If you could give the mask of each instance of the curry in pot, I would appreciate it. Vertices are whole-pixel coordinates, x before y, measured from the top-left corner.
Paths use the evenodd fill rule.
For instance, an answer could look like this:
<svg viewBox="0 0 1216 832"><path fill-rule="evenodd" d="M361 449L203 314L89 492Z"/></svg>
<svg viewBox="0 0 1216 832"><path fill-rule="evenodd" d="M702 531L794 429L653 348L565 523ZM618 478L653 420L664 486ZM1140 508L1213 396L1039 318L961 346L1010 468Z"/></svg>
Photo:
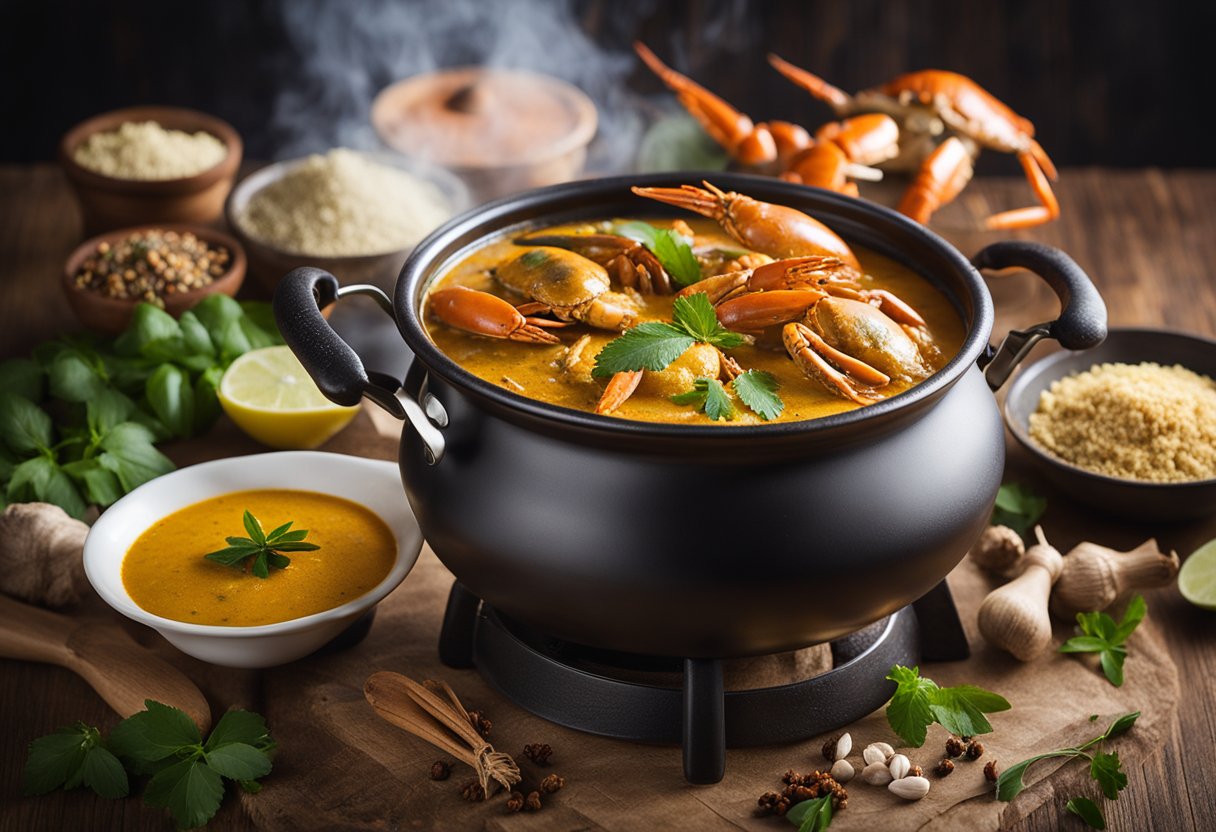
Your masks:
<svg viewBox="0 0 1216 832"><path fill-rule="evenodd" d="M425 300L427 330L437 346L464 369L498 386L550 404L642 421L693 424L751 424L812 419L861 407L904 392L940 369L959 351L966 332L950 300L915 272L872 251L851 248L827 227L796 210L713 189L635 188L640 195L689 208L703 217L596 222L554 226L489 241L457 262L433 284Z"/></svg>

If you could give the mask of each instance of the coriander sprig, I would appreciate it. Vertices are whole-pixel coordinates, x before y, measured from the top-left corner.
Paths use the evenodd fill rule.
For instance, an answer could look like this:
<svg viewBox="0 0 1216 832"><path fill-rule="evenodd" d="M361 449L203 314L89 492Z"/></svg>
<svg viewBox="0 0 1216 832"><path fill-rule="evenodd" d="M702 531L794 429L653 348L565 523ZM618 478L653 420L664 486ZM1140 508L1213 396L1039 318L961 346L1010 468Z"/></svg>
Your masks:
<svg viewBox="0 0 1216 832"><path fill-rule="evenodd" d="M294 521L289 521L276 528L269 533L265 533L259 520L246 509L243 516L243 523L249 537L230 536L226 538L227 548L206 554L204 558L235 568L246 568L259 578L268 578L270 568L285 568L292 562L282 552L316 551L321 547L303 541L309 530L290 530Z"/></svg>
<svg viewBox="0 0 1216 832"><path fill-rule="evenodd" d="M1011 706L1007 700L997 694L972 685L962 685L944 688L940 687L930 679L920 676L918 667L894 665L886 678L896 683L897 689L887 706L886 715L891 728L910 746L919 747L925 743L928 726L936 722L952 733L962 736L971 736L992 732L992 726L983 714L1008 710Z"/></svg>
<svg viewBox="0 0 1216 832"><path fill-rule="evenodd" d="M778 417L785 407L777 392L779 384L772 375L764 371L748 370L731 381L729 387L745 406L767 421ZM726 386L716 379L699 378L695 381L693 389L670 397L671 401L678 405L692 404L713 420L733 420L737 414Z"/></svg>
<svg viewBox="0 0 1216 832"><path fill-rule="evenodd" d="M702 292L688 297L679 297L673 303L673 323L649 322L633 327L606 344L597 355L592 375L596 377L610 377L619 372L633 372L641 370L659 371L665 369L696 342L706 343L721 349L730 349L742 345L745 341L744 336L726 329L719 323L712 305Z"/></svg>
<svg viewBox="0 0 1216 832"><path fill-rule="evenodd" d="M1071 637L1059 647L1061 653L1098 653L1102 669L1108 680L1116 687L1122 686L1124 679L1123 665L1127 655L1125 642L1145 617L1147 608L1143 597L1138 595L1131 599L1121 620L1117 623L1105 612L1092 612L1078 613L1076 617L1082 635Z"/></svg>
<svg viewBox="0 0 1216 832"><path fill-rule="evenodd" d="M671 396L669 400L678 405L694 404L697 410L702 410L713 421L732 421L737 414L730 397L722 383L718 379L700 378L695 380L693 390Z"/></svg>
<svg viewBox="0 0 1216 832"><path fill-rule="evenodd" d="M666 271L677 284L684 286L700 281L702 277L701 268L686 237L671 229L659 228L641 221L631 221L616 225L613 229L614 233L630 238L642 244L652 252Z"/></svg>

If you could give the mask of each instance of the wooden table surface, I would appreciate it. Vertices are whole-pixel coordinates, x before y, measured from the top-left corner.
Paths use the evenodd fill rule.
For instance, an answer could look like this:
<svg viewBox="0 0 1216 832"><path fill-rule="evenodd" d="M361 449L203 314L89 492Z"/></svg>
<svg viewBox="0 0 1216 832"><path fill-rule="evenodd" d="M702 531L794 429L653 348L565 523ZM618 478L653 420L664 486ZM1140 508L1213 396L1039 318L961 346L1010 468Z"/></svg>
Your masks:
<svg viewBox="0 0 1216 832"><path fill-rule="evenodd" d="M1063 172L1057 188L1064 215L1054 224L1021 232L995 234L978 230L977 219L994 210L1026 204L1025 182L1011 178L974 181L958 202L939 213L932 226L969 256L990 241L1014 237L1038 240L1067 250L1094 279L1109 307L1111 326L1164 326L1216 338L1216 171L1187 171L1072 169ZM1189 606L1172 587L1146 593L1152 616L1163 629L1182 678L1183 694L1176 726L1160 753L1129 772L1129 786L1118 801L1104 806L1110 829L1211 829L1216 809L1216 617ZM0 659L0 830L57 829L162 830L172 828L164 813L143 807L137 799L105 801L83 790L39 798L20 798L21 769L27 741L77 720L110 727L117 719L87 685L67 670ZM62 262L82 236L73 198L57 167L0 167L0 358L24 355L35 343L71 328L72 321L58 284ZM1216 534L1216 520L1151 528L1118 522L1069 503L1067 497L1044 486L1055 510L1061 505L1083 517L1102 542L1129 548L1151 534L1184 556ZM1054 317L1055 297L1034 277L1021 273L989 280L998 311L995 335ZM1082 828L1059 801L1047 804L1014 828L1028 831ZM252 829L233 800L227 801L211 828Z"/></svg>

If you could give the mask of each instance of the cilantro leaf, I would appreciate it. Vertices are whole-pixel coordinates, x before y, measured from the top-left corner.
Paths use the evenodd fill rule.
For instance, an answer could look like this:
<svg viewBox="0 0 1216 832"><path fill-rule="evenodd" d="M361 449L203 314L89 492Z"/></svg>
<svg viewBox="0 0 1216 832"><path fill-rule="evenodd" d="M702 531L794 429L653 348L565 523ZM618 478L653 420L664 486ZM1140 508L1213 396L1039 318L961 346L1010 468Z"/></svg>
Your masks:
<svg viewBox="0 0 1216 832"><path fill-rule="evenodd" d="M1029 542L1028 538L1034 526L1046 510L1048 500L1036 494L1027 487L1017 483L1007 483L1000 486L990 521L991 525L1003 525L1013 529Z"/></svg>
<svg viewBox="0 0 1216 832"><path fill-rule="evenodd" d="M179 827L183 829L197 828L210 820L218 809L223 796L223 785L220 775L198 757L191 757L164 768L155 774L148 783L144 792L144 801L147 805L168 809Z"/></svg>
<svg viewBox="0 0 1216 832"><path fill-rule="evenodd" d="M1095 653L1099 655L1100 665L1108 680L1116 687L1122 686L1124 679L1123 667L1127 652L1124 643L1144 618L1147 612L1147 606L1142 596L1137 595L1130 601L1121 621L1117 623L1110 615L1104 612L1077 613L1078 626L1082 633L1067 640L1058 648L1061 653Z"/></svg>
<svg viewBox="0 0 1216 832"><path fill-rule="evenodd" d="M991 732L993 728L983 714L1011 709L1010 703L999 695L972 685L963 685L940 689L932 680L919 676L919 669L895 665L886 678L896 683L897 689L887 707L887 719L892 728L909 746L920 747L925 742L928 726L935 721L953 733L968 736Z"/></svg>
<svg viewBox="0 0 1216 832"><path fill-rule="evenodd" d="M689 242L684 236L670 229L662 229L641 221L631 221L619 224L614 228L614 232L639 242L651 250L667 272L678 285L687 286L702 279L702 271Z"/></svg>
<svg viewBox="0 0 1216 832"><path fill-rule="evenodd" d="M1087 797L1077 797L1069 800L1065 807L1067 811L1078 816L1091 828L1102 830L1106 829L1105 819L1097 805Z"/></svg>
<svg viewBox="0 0 1216 832"><path fill-rule="evenodd" d="M78 721L72 726L64 727L53 733L39 738L30 743L28 757L25 765L23 790L26 795L45 794L62 786L80 770L97 731Z"/></svg>
<svg viewBox="0 0 1216 832"><path fill-rule="evenodd" d="M985 712L997 712L1011 709L1010 703L999 695L971 685L963 685L946 688L940 688L930 693L930 707L939 724L952 733L961 736L970 736L992 732L992 727L984 715Z"/></svg>
<svg viewBox="0 0 1216 832"><path fill-rule="evenodd" d="M212 730L203 749L209 752L230 743L243 743L257 747L262 747L269 743L269 735L264 718L258 714L240 709L234 709L225 713Z"/></svg>
<svg viewBox="0 0 1216 832"><path fill-rule="evenodd" d="M747 370L732 381L731 386L734 392L745 405L764 420L768 421L779 417L784 408L784 403L776 392L779 388L779 383L769 372L754 370Z"/></svg>
<svg viewBox="0 0 1216 832"><path fill-rule="evenodd" d="M1090 774L1099 784L1106 795L1112 799L1117 799L1118 792L1127 786L1127 776L1122 771L1117 754L1100 752L1091 757L1086 750L1093 746L1124 733L1132 727L1139 716L1139 711L1119 716L1103 734L1077 746L1052 751L1032 757L1007 768L999 775L996 785L997 800L1010 801L1025 789L1024 774L1031 765L1041 760L1058 757L1083 758L1090 760Z"/></svg>
<svg viewBox="0 0 1216 832"><path fill-rule="evenodd" d="M729 349L739 346L745 342L745 338L738 333L729 331L719 323L714 308L705 293L697 293L687 297L677 297L673 304L673 323L697 341L710 344L721 349Z"/></svg>
<svg viewBox="0 0 1216 832"><path fill-rule="evenodd" d="M685 332L671 324L656 322L647 322L631 328L605 345L597 355L592 373L593 377L610 377L616 373L643 370L659 371L665 368L678 358L694 343L694 339Z"/></svg>
<svg viewBox="0 0 1216 832"><path fill-rule="evenodd" d="M254 780L269 773L272 767L271 761L265 753L249 744L238 742L230 742L220 746L214 750L206 753L205 757L208 766L223 777L236 780Z"/></svg>
<svg viewBox="0 0 1216 832"><path fill-rule="evenodd" d="M785 818L798 827L799 832L821 832L829 827L832 819L832 795L827 795L820 797L802 801L791 807L786 813Z"/></svg>
<svg viewBox="0 0 1216 832"><path fill-rule="evenodd" d="M1121 770L1121 762L1117 753L1098 752L1093 756L1090 767L1090 775L1099 785L1105 795L1109 799L1117 799L1119 791L1127 787L1128 781L1127 775Z"/></svg>
<svg viewBox="0 0 1216 832"><path fill-rule="evenodd" d="M691 390L669 397L672 402L679 405L694 404L697 410L703 410L709 418L715 421L721 420L732 421L737 414L729 395L723 385L716 379L699 378L694 381L694 386Z"/></svg>
<svg viewBox="0 0 1216 832"><path fill-rule="evenodd" d="M151 700L145 700L145 710L135 714L119 723L111 733L110 744L120 756L139 762L156 762L202 742L197 726L189 716L179 709Z"/></svg>
<svg viewBox="0 0 1216 832"><path fill-rule="evenodd" d="M115 755L99 744L91 748L86 754L81 771L84 784L90 788L101 797L113 799L127 796L129 792L129 782L127 774L121 763Z"/></svg>

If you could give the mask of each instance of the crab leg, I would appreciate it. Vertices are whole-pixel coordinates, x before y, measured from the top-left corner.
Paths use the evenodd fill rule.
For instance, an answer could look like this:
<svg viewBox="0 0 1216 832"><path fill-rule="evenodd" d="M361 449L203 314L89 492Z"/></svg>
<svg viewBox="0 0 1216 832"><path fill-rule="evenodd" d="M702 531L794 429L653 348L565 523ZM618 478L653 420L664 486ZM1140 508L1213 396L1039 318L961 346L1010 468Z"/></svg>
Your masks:
<svg viewBox="0 0 1216 832"><path fill-rule="evenodd" d="M849 112L852 99L848 94L819 77L806 70L789 63L771 52L768 56L769 63L790 81L831 106L838 116L844 116Z"/></svg>
<svg viewBox="0 0 1216 832"><path fill-rule="evenodd" d="M1040 146L1032 140L1033 150L1018 152L1017 157L1037 198L1042 205L1006 211L989 217L984 225L989 229L1012 229L1029 227L1048 222L1057 218L1060 212L1058 201L1049 185L1048 176L1054 178L1055 170L1053 165L1049 171L1044 170L1043 160L1050 166L1050 160Z"/></svg>
<svg viewBox="0 0 1216 832"><path fill-rule="evenodd" d="M679 101L707 132L737 160L746 165L764 165L777 158L777 143L766 125L755 125L749 117L689 78L665 65L651 50L639 41L634 41L634 50L647 66L676 94Z"/></svg>
<svg viewBox="0 0 1216 832"><path fill-rule="evenodd" d="M963 143L957 137L949 137L925 159L915 180L902 197L897 211L924 225L937 209L955 199L971 178L973 170L971 157Z"/></svg>
<svg viewBox="0 0 1216 832"><path fill-rule="evenodd" d="M432 292L429 299L430 312L440 321L450 326L472 333L488 337L543 344L559 344L559 339L550 332L545 331L545 327L559 327L565 324L525 316L524 312L497 296L460 286ZM535 305L527 304L524 308Z"/></svg>
<svg viewBox="0 0 1216 832"><path fill-rule="evenodd" d="M791 289L751 293L727 300L719 304L715 310L720 323L728 329L750 332L793 321L801 317L824 296L821 292Z"/></svg>
<svg viewBox="0 0 1216 832"><path fill-rule="evenodd" d="M597 414L608 414L616 410L633 394L643 377L643 370L619 372L613 375L594 409Z"/></svg>
<svg viewBox="0 0 1216 832"><path fill-rule="evenodd" d="M819 381L831 391L862 405L872 404L878 400L862 393L854 386L847 376L834 368L823 356L827 356L860 380L873 379L873 384L880 386L889 382L888 377L869 366L833 349L809 328L802 324L791 321L784 327L782 333L783 342L790 357L807 376Z"/></svg>
<svg viewBox="0 0 1216 832"><path fill-rule="evenodd" d="M898 156L900 131L894 119L884 113L868 113L836 122L825 124L816 131L815 138L817 142L830 142L838 146L845 154L851 163L861 166L873 166Z"/></svg>

